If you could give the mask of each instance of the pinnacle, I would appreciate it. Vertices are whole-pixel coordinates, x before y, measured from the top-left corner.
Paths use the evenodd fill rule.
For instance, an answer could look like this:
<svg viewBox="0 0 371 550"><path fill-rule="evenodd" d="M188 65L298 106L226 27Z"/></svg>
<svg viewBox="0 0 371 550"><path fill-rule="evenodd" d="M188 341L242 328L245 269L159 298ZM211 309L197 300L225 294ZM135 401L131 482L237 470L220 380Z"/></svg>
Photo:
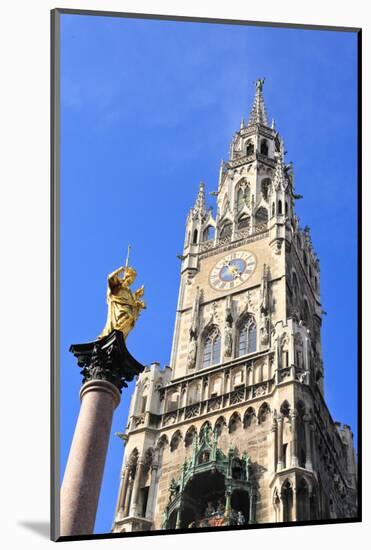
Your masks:
<svg viewBox="0 0 371 550"><path fill-rule="evenodd" d="M248 126L255 124L261 124L265 126L269 126L267 114L265 106L263 94L262 92L265 79L258 79L255 83L256 90L252 108L248 122Z"/></svg>

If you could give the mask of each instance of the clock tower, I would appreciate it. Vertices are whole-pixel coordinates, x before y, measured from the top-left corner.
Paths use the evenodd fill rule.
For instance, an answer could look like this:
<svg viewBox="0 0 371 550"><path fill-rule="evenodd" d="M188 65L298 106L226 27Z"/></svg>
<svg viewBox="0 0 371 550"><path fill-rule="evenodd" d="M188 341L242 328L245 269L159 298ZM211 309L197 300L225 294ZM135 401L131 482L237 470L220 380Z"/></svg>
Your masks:
<svg viewBox="0 0 371 550"><path fill-rule="evenodd" d="M248 122L243 121L232 139L228 161L221 163L218 182L211 194L216 196L216 215L206 206L204 182L200 184L196 200L187 217L170 366L161 369L157 363L148 366L138 379L131 403L127 427L123 436L126 446L113 532L257 523L291 522L321 519L354 517L357 512L356 467L352 433L349 427L333 421L324 399L321 342L320 268L308 227L301 229L294 202L301 197L295 193L293 166L286 163L284 143L273 121L269 123L263 97L264 79L255 83L255 95Z"/></svg>

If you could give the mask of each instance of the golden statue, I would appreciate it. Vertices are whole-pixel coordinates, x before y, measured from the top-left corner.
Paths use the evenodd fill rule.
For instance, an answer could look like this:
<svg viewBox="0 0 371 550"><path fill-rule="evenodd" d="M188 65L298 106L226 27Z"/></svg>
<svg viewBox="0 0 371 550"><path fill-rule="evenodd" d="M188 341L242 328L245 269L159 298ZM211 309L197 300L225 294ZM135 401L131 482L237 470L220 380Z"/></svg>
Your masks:
<svg viewBox="0 0 371 550"><path fill-rule="evenodd" d="M108 308L108 312L106 324L102 332L98 337L99 338L106 336L114 330L118 330L122 332L125 339L133 327L140 314L142 309L146 307L144 301L141 300L144 294L144 287L143 285L133 293L130 288L136 277L136 272L134 268L128 266L128 258L127 258L125 267L120 267L108 276L107 300Z"/></svg>

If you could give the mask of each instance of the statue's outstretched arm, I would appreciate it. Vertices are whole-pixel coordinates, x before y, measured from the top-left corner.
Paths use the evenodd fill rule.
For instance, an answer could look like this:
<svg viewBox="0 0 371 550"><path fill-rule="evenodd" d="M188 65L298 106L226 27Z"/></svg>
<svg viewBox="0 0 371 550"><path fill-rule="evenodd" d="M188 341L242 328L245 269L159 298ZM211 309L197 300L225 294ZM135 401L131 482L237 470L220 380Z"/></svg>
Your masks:
<svg viewBox="0 0 371 550"><path fill-rule="evenodd" d="M108 276L108 283L110 287L113 285L117 284L119 280L119 274L124 272L125 270L125 268L124 267L120 267L114 271L110 274Z"/></svg>

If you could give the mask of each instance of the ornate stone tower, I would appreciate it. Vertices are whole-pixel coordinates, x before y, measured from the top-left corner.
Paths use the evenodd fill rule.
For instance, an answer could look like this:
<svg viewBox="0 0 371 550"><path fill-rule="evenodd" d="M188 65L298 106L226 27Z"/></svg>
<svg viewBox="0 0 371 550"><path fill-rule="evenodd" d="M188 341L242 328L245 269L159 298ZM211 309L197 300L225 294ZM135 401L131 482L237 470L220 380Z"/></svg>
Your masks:
<svg viewBox="0 0 371 550"><path fill-rule="evenodd" d="M293 166L285 163L284 143L273 122L269 125L263 97L263 80L258 80L248 123L242 122L231 143L229 160L221 164L218 183L216 216L206 207L204 183L200 184L196 201L187 218L177 309L170 366L163 369L154 362L138 378L132 399L126 431L122 436L126 446L113 532L122 531L219 525L354 517L357 510L356 465L351 429L333 421L324 399L321 341L320 269L308 228L301 229L294 208L299 195L295 195Z"/></svg>

